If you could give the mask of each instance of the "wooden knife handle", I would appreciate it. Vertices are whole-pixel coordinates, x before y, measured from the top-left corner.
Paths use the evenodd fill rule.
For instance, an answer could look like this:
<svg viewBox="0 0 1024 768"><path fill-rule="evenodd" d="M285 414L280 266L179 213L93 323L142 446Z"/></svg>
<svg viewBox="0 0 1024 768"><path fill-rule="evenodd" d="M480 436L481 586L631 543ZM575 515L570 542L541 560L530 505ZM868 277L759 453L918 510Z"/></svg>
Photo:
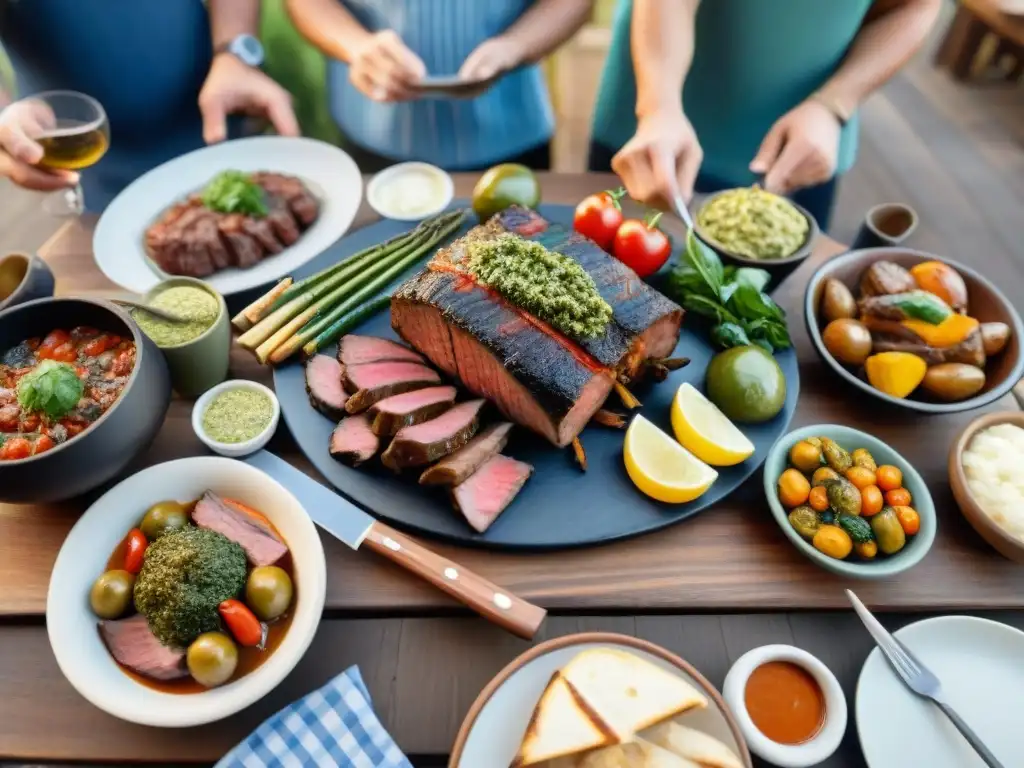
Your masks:
<svg viewBox="0 0 1024 768"><path fill-rule="evenodd" d="M444 558L381 522L374 522L364 541L365 546L429 582L489 620L524 639L532 639L546 616L546 610L525 601L450 560Z"/></svg>

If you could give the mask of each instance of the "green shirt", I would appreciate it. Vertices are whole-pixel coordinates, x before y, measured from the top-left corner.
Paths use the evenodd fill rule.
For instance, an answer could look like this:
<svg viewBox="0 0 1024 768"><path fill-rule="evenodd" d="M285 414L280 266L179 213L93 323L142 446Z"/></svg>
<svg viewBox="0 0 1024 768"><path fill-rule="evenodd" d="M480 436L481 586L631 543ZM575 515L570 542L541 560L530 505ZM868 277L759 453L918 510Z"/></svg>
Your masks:
<svg viewBox="0 0 1024 768"><path fill-rule="evenodd" d="M702 0L696 17L694 58L683 88L684 111L695 129L705 154L702 173L731 185L747 185L756 179L748 168L768 130L777 119L817 90L835 71L857 33L873 0ZM636 86L630 48L632 0L620 0L613 28L613 38L602 79L591 134L595 141L616 151L635 133ZM854 163L858 128L856 117L842 130L837 173L844 173Z"/></svg>

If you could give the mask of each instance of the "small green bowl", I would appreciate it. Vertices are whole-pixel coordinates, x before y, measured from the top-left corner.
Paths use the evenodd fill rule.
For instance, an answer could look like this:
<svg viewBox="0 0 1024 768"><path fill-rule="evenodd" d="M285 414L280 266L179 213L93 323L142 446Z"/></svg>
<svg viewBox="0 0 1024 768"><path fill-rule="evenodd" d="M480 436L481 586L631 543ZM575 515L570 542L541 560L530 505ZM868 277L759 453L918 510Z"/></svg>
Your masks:
<svg viewBox="0 0 1024 768"><path fill-rule="evenodd" d="M861 431L841 425L824 424L804 427L784 435L769 450L764 466L763 482L765 494L773 515L785 534L799 551L822 567L837 574L860 579L882 579L901 573L917 565L925 556L933 544L937 526L937 516L931 495L923 479L906 459L879 439ZM908 541L904 549L892 556L879 555L872 561L838 560L821 553L795 531L789 523L787 512L778 500L777 489L778 478L789 465L788 454L794 444L808 437L829 437L850 452L858 448L867 448L879 466L888 464L898 467L903 473L903 485L911 493L914 508L920 516L920 531Z"/></svg>
<svg viewBox="0 0 1024 768"><path fill-rule="evenodd" d="M173 389L182 397L197 397L214 386L226 380L228 374L231 344L231 334L227 306L223 297L202 280L188 277L175 277L162 282L144 295L147 302L160 292L174 286L186 285L203 290L215 297L219 305L219 315L213 325L193 340L174 346L158 346L168 364Z"/></svg>

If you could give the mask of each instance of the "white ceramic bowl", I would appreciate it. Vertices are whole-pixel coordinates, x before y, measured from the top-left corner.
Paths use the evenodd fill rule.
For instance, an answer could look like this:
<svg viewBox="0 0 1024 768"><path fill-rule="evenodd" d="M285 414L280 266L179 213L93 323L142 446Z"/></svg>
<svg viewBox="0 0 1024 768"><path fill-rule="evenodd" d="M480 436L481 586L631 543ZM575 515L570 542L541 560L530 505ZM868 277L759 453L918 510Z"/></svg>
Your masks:
<svg viewBox="0 0 1024 768"><path fill-rule="evenodd" d="M439 167L424 162L405 162L388 167L374 176L367 185L367 201L373 210L384 218L401 221L418 221L441 212L451 203L454 195L454 185L451 176ZM409 213L393 209L385 198L383 191L388 184L397 183L401 175L426 173L436 177L438 185L438 193L431 206Z"/></svg>
<svg viewBox="0 0 1024 768"><path fill-rule="evenodd" d="M808 652L792 646L779 644L763 646L749 651L738 659L727 674L723 688L723 694L752 752L769 762L782 768L804 768L821 763L834 753L841 741L846 730L848 715L846 700L838 680L824 664ZM790 662L803 668L813 676L823 692L825 704L825 723L814 738L800 745L783 745L768 739L752 721L745 704L745 690L748 679L755 669L765 663L774 661Z"/></svg>
<svg viewBox="0 0 1024 768"><path fill-rule="evenodd" d="M292 670L307 649L318 627L325 598L326 570L322 545L314 524L296 498L274 479L244 462L204 455L155 465L132 475L108 491L83 514L66 538L54 564L47 597L46 622L50 643L61 671L76 690L98 708L124 720L157 727L188 727L216 721L231 715L264 697ZM92 583L104 570L110 553L153 503L165 500L187 501L198 498L208 489L256 508L272 522L290 549L293 559L296 602L291 626L278 648L255 670L223 686L195 694L175 694L158 691L134 680L118 666L101 640L88 598Z"/></svg>
<svg viewBox="0 0 1024 768"><path fill-rule="evenodd" d="M240 458L256 452L265 446L276 431L280 418L280 405L275 393L267 387L256 382L242 379L224 381L204 393L194 404L191 419L193 430L203 443L216 453L232 458ZM270 422L262 432L250 440L239 443L223 443L212 439L204 430L202 424L204 413L215 398L223 392L233 389L245 389L245 388L260 392L269 397L272 407L272 414Z"/></svg>

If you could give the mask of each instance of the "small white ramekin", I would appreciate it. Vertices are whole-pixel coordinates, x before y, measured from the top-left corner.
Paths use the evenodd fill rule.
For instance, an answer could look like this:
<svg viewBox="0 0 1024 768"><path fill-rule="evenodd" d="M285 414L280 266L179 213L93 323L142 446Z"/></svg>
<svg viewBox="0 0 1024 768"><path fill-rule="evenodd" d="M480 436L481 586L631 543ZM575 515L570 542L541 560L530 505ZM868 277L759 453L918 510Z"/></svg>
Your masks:
<svg viewBox="0 0 1024 768"><path fill-rule="evenodd" d="M452 177L441 168L427 163L409 161L390 166L376 174L369 182L366 189L366 199L371 208L382 217L398 221L419 221L439 213L449 206L454 196L454 185ZM388 209L380 197L380 191L385 184L404 174L417 171L424 171L437 177L440 183L440 194L433 207L412 214L404 213Z"/></svg>
<svg viewBox="0 0 1024 768"><path fill-rule="evenodd" d="M239 458L253 453L263 448L274 434L280 419L280 404L274 392L266 386L253 381L238 379L223 382L205 392L194 404L191 419L193 430L202 442L217 454L232 458ZM225 443L216 441L206 434L202 424L204 413L214 399L224 391L245 388L261 392L269 398L272 406L272 414L269 424L262 432L250 440L239 443Z"/></svg>
<svg viewBox="0 0 1024 768"><path fill-rule="evenodd" d="M792 646L779 644L764 646L750 650L735 662L725 678L723 694L751 751L767 761L782 768L807 768L823 762L837 749L846 731L848 716L846 700L840 684L832 672L819 660L808 652ZM745 691L747 682L754 670L763 664L773 661L790 662L803 668L812 675L822 690L825 704L825 722L817 734L809 741L796 745L781 744L768 739L752 721L745 704Z"/></svg>

